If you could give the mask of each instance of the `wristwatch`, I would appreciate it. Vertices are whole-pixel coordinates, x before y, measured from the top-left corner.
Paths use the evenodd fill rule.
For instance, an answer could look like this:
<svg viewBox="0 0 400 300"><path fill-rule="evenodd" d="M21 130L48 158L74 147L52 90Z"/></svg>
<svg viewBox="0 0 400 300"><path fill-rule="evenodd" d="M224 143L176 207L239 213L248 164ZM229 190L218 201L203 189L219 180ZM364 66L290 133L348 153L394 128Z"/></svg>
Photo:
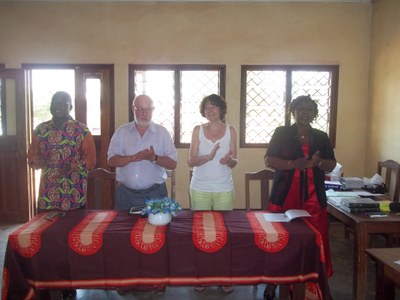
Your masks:
<svg viewBox="0 0 400 300"><path fill-rule="evenodd" d="M155 157L153 161L151 161L155 164L156 164L158 159L158 155L155 155Z"/></svg>

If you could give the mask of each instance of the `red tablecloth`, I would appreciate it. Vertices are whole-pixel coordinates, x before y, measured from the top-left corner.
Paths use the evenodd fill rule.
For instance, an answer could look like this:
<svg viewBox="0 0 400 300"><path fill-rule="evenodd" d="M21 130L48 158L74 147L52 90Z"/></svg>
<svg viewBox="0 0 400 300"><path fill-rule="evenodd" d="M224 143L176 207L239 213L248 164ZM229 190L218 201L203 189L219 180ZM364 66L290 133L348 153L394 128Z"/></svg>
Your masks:
<svg viewBox="0 0 400 300"><path fill-rule="evenodd" d="M100 288L107 289L128 288L137 285L191 285L208 284L213 285L306 282L318 282L323 299L330 293L325 274L321 236L306 220L298 219L288 223L271 223L265 221L261 211L201 212L181 211L167 226L154 226L149 224L146 218L135 215L129 215L124 211L78 210L50 220L45 218L48 213L42 213L21 227L9 236L3 273L3 299L29 299L35 297L35 289Z"/></svg>

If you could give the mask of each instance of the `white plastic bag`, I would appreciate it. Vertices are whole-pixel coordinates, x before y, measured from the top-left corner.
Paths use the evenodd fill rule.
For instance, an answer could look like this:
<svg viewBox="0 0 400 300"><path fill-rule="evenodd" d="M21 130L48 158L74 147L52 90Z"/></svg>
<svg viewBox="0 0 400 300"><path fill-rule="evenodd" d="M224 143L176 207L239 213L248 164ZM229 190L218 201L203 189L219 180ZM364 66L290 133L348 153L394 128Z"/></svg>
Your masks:
<svg viewBox="0 0 400 300"><path fill-rule="evenodd" d="M376 173L373 177L369 178L364 177L363 179L364 183L364 189L372 193L377 194L386 194L388 191L383 178L378 174Z"/></svg>
<svg viewBox="0 0 400 300"><path fill-rule="evenodd" d="M384 179L377 173L372 176L374 177L368 178L364 177L363 179L365 187L366 186L377 186L383 184L384 184Z"/></svg>
<svg viewBox="0 0 400 300"><path fill-rule="evenodd" d="M330 178L331 181L339 181L340 178L342 173L342 165L337 162L335 167L331 172L326 174L327 177Z"/></svg>

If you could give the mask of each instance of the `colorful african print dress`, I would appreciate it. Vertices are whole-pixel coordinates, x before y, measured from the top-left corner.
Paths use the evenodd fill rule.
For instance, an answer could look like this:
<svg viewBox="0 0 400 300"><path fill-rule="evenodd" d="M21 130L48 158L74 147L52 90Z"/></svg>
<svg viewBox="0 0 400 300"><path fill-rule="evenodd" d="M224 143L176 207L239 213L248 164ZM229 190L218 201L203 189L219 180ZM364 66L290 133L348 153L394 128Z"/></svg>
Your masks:
<svg viewBox="0 0 400 300"><path fill-rule="evenodd" d="M39 210L55 209L64 211L79 208L85 205L86 200L87 180L87 172L94 167L96 162L96 152L93 138L89 130L85 124L70 118L60 127L56 127L52 120L42 123L35 129L31 144L28 151L28 162L30 166L36 169L41 169L41 174L39 192L37 203Z"/></svg>

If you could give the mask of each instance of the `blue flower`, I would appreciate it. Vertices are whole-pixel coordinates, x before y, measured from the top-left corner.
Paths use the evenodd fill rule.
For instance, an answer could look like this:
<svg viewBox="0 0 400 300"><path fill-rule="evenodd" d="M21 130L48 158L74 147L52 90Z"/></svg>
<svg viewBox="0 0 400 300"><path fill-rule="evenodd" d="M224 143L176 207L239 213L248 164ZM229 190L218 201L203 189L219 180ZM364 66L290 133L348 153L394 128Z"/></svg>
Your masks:
<svg viewBox="0 0 400 300"><path fill-rule="evenodd" d="M145 206L142 211L142 215L147 215L151 213L153 214L164 213L169 213L173 216L174 216L178 213L176 212L183 209L178 205L180 204L171 198L165 197L164 198L154 199L145 200Z"/></svg>

